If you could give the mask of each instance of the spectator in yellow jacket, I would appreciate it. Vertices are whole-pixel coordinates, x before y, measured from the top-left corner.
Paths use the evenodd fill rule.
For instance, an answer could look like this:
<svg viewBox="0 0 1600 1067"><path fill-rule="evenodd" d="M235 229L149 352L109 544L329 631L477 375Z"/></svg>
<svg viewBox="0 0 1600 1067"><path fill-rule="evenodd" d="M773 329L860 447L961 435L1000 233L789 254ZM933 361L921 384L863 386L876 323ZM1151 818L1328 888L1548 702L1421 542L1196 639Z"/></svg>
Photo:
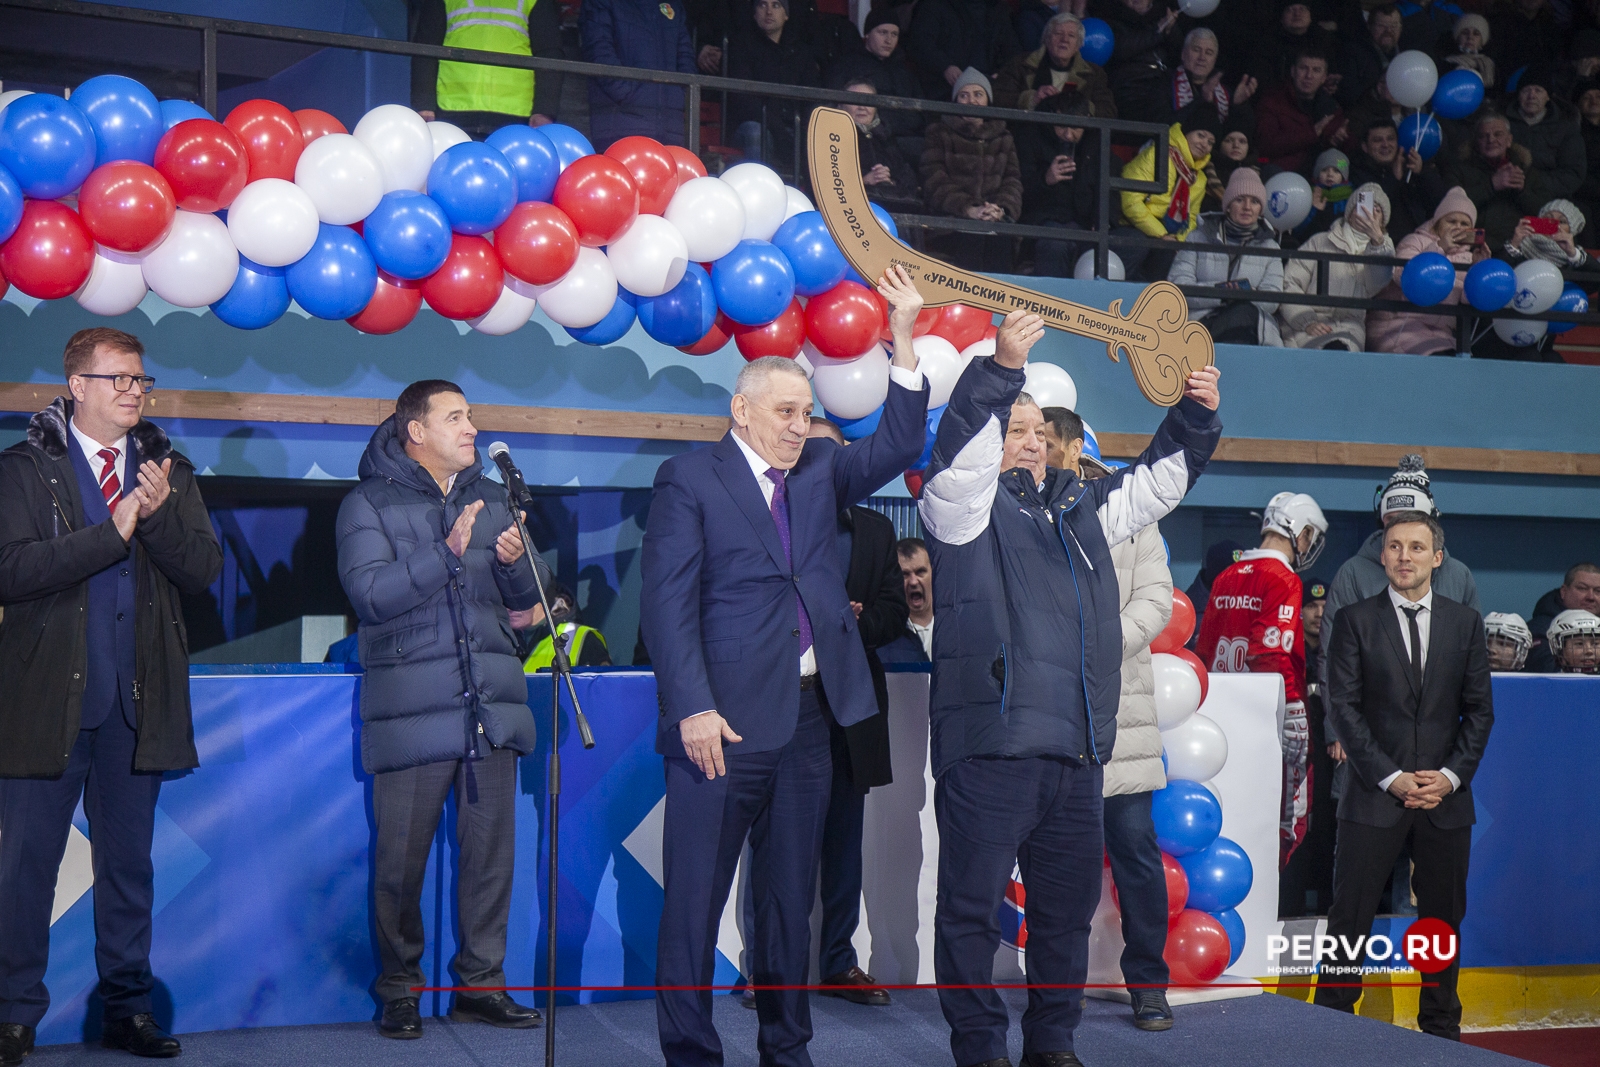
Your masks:
<svg viewBox="0 0 1600 1067"><path fill-rule="evenodd" d="M1129 247L1116 249L1129 279L1158 280L1167 277L1177 247L1199 223L1207 182L1205 173L1216 138L1218 121L1213 108L1197 108L1184 122L1171 125L1166 146L1168 161L1165 193L1121 192L1121 212L1126 225L1115 228L1114 235L1155 238L1174 243L1172 251ZM1122 177L1153 182L1157 173L1156 141L1151 141L1123 168Z"/></svg>

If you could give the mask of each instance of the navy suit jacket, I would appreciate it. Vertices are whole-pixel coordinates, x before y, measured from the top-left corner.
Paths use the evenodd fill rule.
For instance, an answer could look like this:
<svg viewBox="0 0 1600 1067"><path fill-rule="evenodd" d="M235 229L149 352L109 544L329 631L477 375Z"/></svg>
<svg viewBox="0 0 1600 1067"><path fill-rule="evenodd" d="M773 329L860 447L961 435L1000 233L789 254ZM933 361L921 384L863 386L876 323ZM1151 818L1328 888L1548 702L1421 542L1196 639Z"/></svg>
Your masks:
<svg viewBox="0 0 1600 1067"><path fill-rule="evenodd" d="M816 662L835 722L846 727L878 713L870 671L845 586L845 562L838 541L838 513L877 490L916 461L923 448L928 389L914 392L891 382L879 429L846 448L826 439L811 438L787 478L793 564L786 563L777 528L754 474L731 433L712 446L669 459L659 468L643 544L641 625L656 673L660 708L656 751L667 756L685 756L677 728L682 719L710 710L717 710L743 740L729 748L730 754L770 751L789 743L798 718L800 648L794 591L799 590L812 624Z"/></svg>

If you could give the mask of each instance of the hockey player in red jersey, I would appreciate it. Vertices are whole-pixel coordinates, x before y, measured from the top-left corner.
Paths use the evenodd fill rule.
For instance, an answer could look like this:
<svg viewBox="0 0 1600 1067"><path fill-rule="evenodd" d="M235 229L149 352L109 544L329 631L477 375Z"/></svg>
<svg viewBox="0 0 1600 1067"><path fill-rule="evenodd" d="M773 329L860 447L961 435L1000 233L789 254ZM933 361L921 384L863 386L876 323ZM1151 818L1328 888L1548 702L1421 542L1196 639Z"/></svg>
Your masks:
<svg viewBox="0 0 1600 1067"><path fill-rule="evenodd" d="M1279 673L1284 679L1286 701L1282 737L1284 767L1282 808L1280 818L1280 867L1304 838L1312 786L1309 768L1310 731L1304 703L1306 668L1301 615L1302 587L1298 573L1312 566L1325 543L1328 522L1314 499L1308 495L1285 492L1275 495L1264 510L1260 548L1245 552L1212 583L1196 649L1211 672Z"/></svg>

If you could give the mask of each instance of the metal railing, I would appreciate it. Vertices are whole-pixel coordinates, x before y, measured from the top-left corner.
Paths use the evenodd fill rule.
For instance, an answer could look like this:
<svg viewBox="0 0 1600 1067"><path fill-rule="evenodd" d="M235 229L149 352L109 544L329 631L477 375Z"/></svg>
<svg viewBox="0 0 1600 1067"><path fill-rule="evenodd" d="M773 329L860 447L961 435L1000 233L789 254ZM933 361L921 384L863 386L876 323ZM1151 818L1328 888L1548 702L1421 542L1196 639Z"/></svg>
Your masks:
<svg viewBox="0 0 1600 1067"><path fill-rule="evenodd" d="M1166 144L1168 125L1092 116L1074 116L803 86L793 86L694 73L615 66L563 59L527 56L127 7L76 0L0 0L0 7L133 23L196 32L201 104L217 115L219 35L367 52L679 86L684 89L684 141L689 150L700 153L703 93L720 93L725 116L728 94L819 104L859 104L894 112L1004 119L1008 124L1069 125L1094 132L1099 141L1096 229L1084 230L905 213L892 214L897 224L923 231L963 232L1009 238L1064 240L1093 246L1096 277L1106 277L1110 251L1116 248L1175 250L1173 242L1113 233L1112 192L1163 193L1167 188L1169 153L1155 152L1155 176L1148 182L1112 174L1112 136ZM1317 287L1315 293L1271 293L1205 286L1180 286L1185 295L1231 302L1274 303L1455 317L1458 354L1470 352L1474 323L1481 318L1518 318L1600 326L1600 313L1541 312L1527 316L1510 309L1487 314L1466 304L1420 307L1409 302L1333 296L1328 293L1328 266L1339 261L1400 268L1408 261L1393 257L1185 242L1176 250L1316 261ZM792 162L787 177L806 187L802 122L796 119Z"/></svg>

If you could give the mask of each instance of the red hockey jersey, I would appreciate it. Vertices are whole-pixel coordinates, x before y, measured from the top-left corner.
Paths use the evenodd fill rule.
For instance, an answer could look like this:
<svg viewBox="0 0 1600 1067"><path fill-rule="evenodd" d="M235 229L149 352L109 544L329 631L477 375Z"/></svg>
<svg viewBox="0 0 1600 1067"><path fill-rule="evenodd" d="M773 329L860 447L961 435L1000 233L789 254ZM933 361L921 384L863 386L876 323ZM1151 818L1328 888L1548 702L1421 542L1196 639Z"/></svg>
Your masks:
<svg viewBox="0 0 1600 1067"><path fill-rule="evenodd" d="M1212 672L1277 672L1284 678L1287 702L1304 701L1306 668L1301 615L1302 581L1277 552L1259 549L1244 552L1239 560L1219 575L1211 587L1196 647L1197 654Z"/></svg>

